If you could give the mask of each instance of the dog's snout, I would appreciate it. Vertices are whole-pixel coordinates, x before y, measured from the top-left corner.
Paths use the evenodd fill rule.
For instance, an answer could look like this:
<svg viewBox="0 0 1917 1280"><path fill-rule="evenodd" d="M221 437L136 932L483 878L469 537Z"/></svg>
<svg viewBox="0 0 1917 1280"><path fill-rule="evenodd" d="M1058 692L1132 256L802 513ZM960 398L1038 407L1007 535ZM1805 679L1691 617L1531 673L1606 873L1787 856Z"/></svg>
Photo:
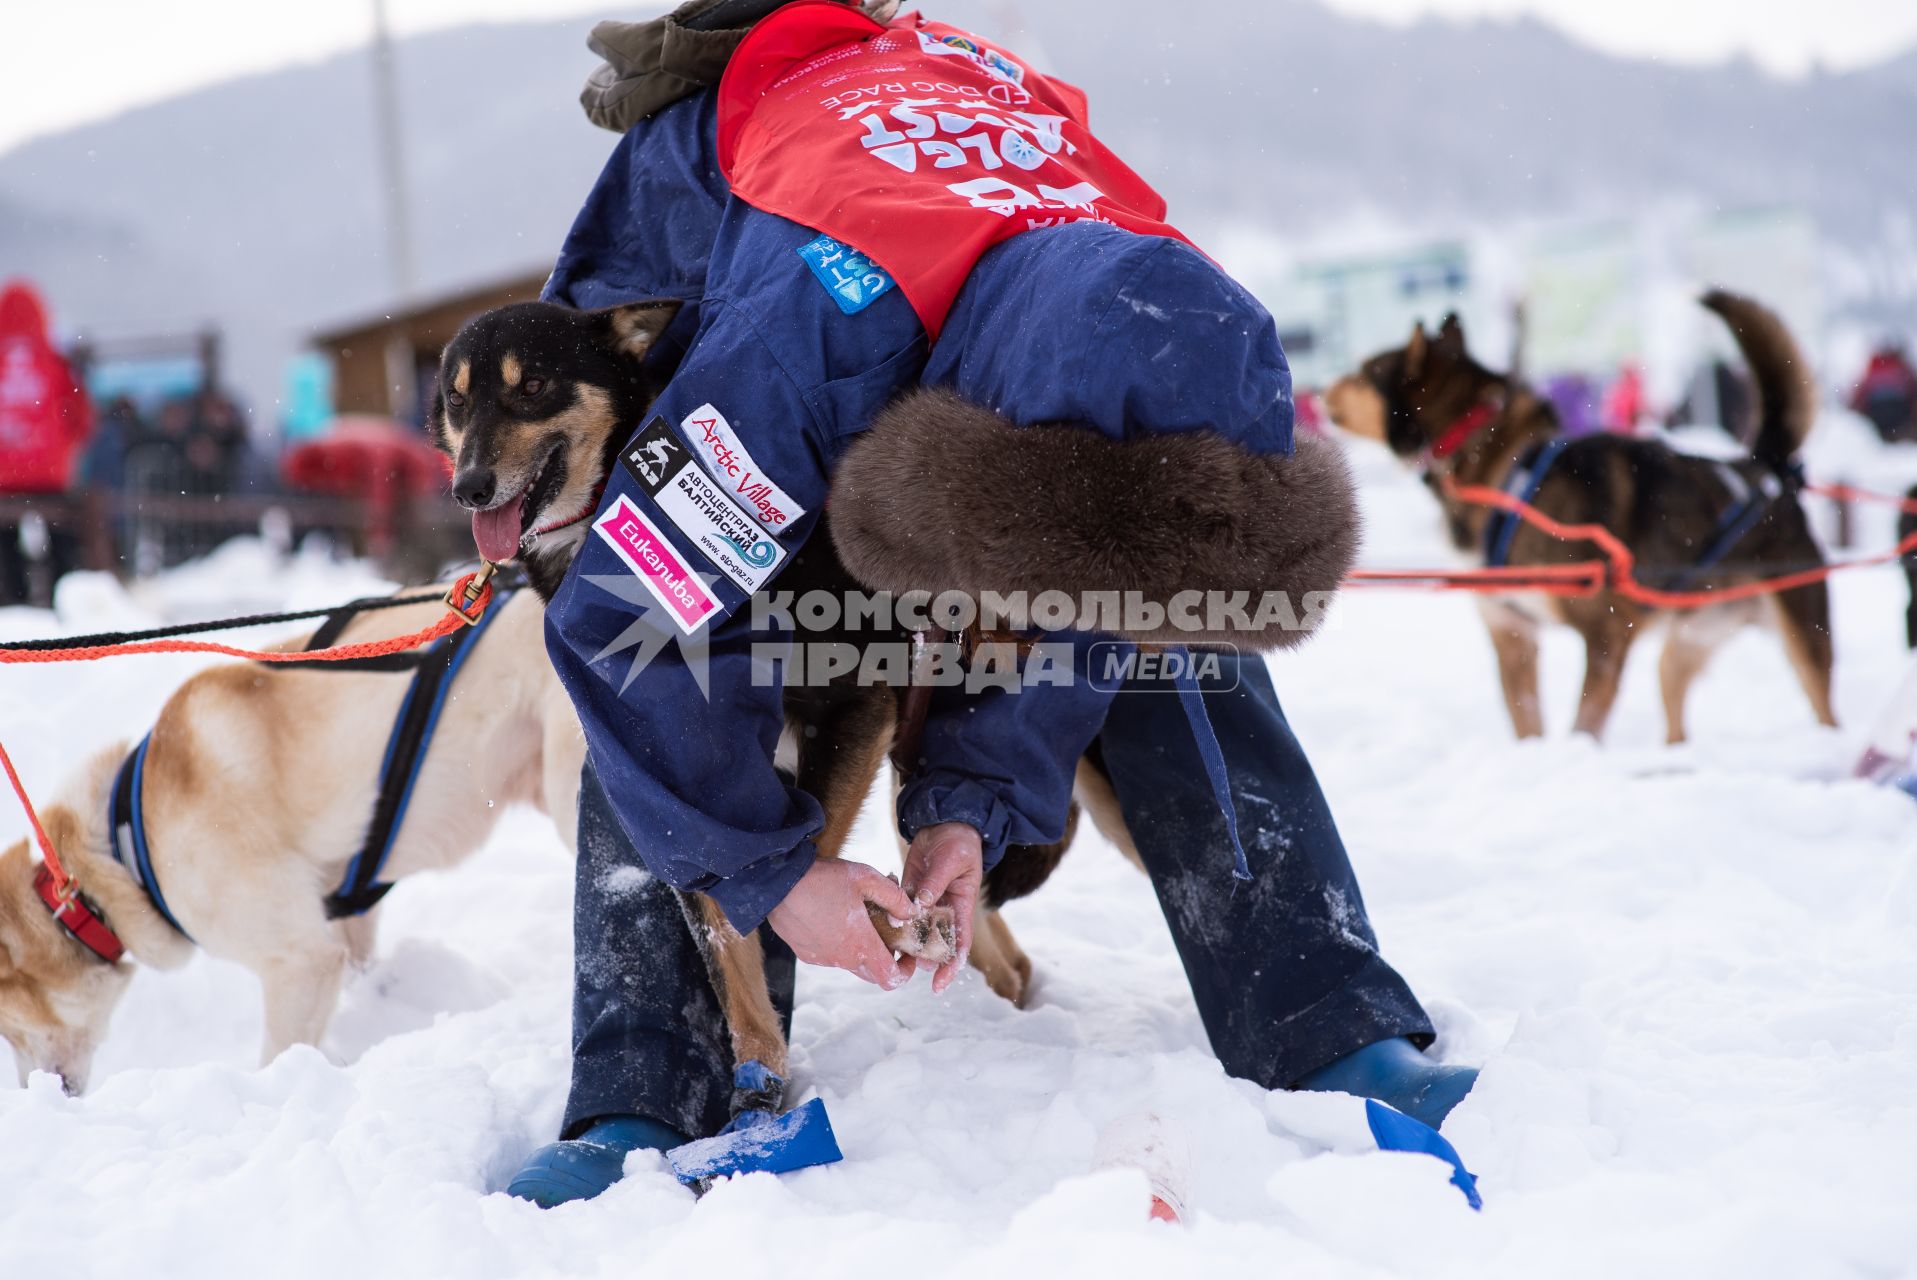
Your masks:
<svg viewBox="0 0 1917 1280"><path fill-rule="evenodd" d="M470 509L484 508L492 502L497 490L497 474L489 469L478 467L461 470L456 477L453 490L456 501Z"/></svg>

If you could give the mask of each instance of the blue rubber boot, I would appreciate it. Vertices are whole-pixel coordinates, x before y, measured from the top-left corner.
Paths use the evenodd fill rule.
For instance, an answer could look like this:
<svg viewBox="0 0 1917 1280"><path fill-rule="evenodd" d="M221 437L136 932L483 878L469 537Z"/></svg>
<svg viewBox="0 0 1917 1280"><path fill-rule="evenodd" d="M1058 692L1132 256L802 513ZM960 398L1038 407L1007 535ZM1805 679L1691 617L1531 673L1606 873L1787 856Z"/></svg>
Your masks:
<svg viewBox="0 0 1917 1280"><path fill-rule="evenodd" d="M1380 1101L1436 1130L1472 1088L1478 1076L1477 1068L1443 1065L1430 1060L1407 1039L1395 1038L1370 1044L1303 1077L1295 1087L1303 1090L1347 1093Z"/></svg>
<svg viewBox="0 0 1917 1280"><path fill-rule="evenodd" d="M546 1145L534 1152L507 1187L507 1193L549 1209L563 1203L594 1198L622 1178L626 1154L639 1149L667 1150L684 1145L688 1139L666 1124L640 1116L612 1116L596 1120L576 1138Z"/></svg>

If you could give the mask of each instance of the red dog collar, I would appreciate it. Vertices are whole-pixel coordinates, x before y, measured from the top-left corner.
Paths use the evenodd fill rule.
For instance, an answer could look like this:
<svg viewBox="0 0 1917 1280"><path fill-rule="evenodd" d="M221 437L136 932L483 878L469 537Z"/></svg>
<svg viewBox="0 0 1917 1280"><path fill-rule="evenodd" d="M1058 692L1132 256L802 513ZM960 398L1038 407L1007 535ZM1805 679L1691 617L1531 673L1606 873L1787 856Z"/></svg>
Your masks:
<svg viewBox="0 0 1917 1280"><path fill-rule="evenodd" d="M116 963L125 952L125 945L70 880L64 895L51 871L43 862L35 873L34 888L59 924L78 941L107 963Z"/></svg>
<svg viewBox="0 0 1917 1280"><path fill-rule="evenodd" d="M602 479L596 488L591 498L582 510L571 516L534 529L528 532L526 539L542 536L568 528L589 518L595 514L608 486L608 479Z"/></svg>
<svg viewBox="0 0 1917 1280"><path fill-rule="evenodd" d="M1443 459L1461 448L1476 434L1491 422L1499 413L1499 406L1488 399L1483 399L1451 424L1432 447L1430 451L1432 459Z"/></svg>

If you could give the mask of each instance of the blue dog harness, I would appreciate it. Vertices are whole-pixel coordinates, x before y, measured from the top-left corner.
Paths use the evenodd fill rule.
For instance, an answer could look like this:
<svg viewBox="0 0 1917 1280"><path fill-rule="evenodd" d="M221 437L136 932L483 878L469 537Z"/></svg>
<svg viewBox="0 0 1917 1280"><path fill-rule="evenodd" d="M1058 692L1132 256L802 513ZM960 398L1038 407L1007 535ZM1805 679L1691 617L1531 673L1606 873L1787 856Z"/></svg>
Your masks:
<svg viewBox="0 0 1917 1280"><path fill-rule="evenodd" d="M1567 437L1556 436L1527 448L1506 480L1504 491L1522 503L1530 504L1550 470L1570 443ZM1514 512L1500 510L1494 513L1485 530L1485 553L1487 567L1503 567L1507 563L1511 544L1521 523L1521 518Z"/></svg>
<svg viewBox="0 0 1917 1280"><path fill-rule="evenodd" d="M1720 519L1712 541L1699 561L1683 571L1673 580L1667 590L1684 589L1697 578L1721 562L1761 520L1770 506L1783 492L1783 482L1774 474L1767 472L1760 476L1756 487L1736 468L1721 461L1715 465L1719 478L1732 496L1732 504Z"/></svg>
<svg viewBox="0 0 1917 1280"><path fill-rule="evenodd" d="M1711 541L1697 561L1682 570L1665 589L1679 590L1725 560L1741 541L1759 523L1770 506L1783 492L1782 480L1766 472L1755 485L1731 463L1717 462L1713 466L1733 501L1720 519ZM1522 454L1503 487L1505 492L1523 503L1530 505L1548 474L1572 441L1559 435L1530 447ZM1485 529L1485 560L1488 567L1506 566L1512 543L1522 520L1518 514L1501 510L1493 514Z"/></svg>
<svg viewBox="0 0 1917 1280"><path fill-rule="evenodd" d="M412 668L414 675L389 737L381 766L378 797L363 846L350 862L339 887L324 900L329 920L361 915L371 910L393 886L379 880L403 823L429 744L457 673L512 593L503 591L478 622L442 638L423 653L323 664L326 669L391 671ZM147 734L122 763L109 799L110 846L114 855L140 883L159 914L181 934L191 939L169 907L152 865L143 811L144 768L153 735ZM358 611L350 606L334 616L308 643L308 651L329 647Z"/></svg>

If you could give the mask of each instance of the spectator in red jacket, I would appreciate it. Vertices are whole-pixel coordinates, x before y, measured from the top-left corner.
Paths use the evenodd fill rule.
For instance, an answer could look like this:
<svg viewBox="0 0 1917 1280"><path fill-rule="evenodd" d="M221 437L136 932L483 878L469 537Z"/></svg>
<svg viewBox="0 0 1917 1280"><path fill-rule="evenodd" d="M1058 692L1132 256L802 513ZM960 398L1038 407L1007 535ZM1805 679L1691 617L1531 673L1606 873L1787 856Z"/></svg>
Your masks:
<svg viewBox="0 0 1917 1280"><path fill-rule="evenodd" d="M0 291L0 492L10 495L66 492L92 425L92 410L67 361L51 344L44 302L30 285L16 279Z"/></svg>
<svg viewBox="0 0 1917 1280"><path fill-rule="evenodd" d="M1913 370L1909 358L1899 346L1887 344L1873 353L1851 399L1850 408L1870 420L1886 441L1908 440L1917 437L1917 370Z"/></svg>
<svg viewBox="0 0 1917 1280"><path fill-rule="evenodd" d="M16 279L0 290L0 499L63 494L70 488L92 427L92 409L69 364L51 343L45 305L32 286ZM0 511L0 603L12 603L50 592L51 582L71 560L75 534L63 513L29 503L24 510ZM31 591L28 560L43 562L45 587ZM23 524L28 534L23 547Z"/></svg>

